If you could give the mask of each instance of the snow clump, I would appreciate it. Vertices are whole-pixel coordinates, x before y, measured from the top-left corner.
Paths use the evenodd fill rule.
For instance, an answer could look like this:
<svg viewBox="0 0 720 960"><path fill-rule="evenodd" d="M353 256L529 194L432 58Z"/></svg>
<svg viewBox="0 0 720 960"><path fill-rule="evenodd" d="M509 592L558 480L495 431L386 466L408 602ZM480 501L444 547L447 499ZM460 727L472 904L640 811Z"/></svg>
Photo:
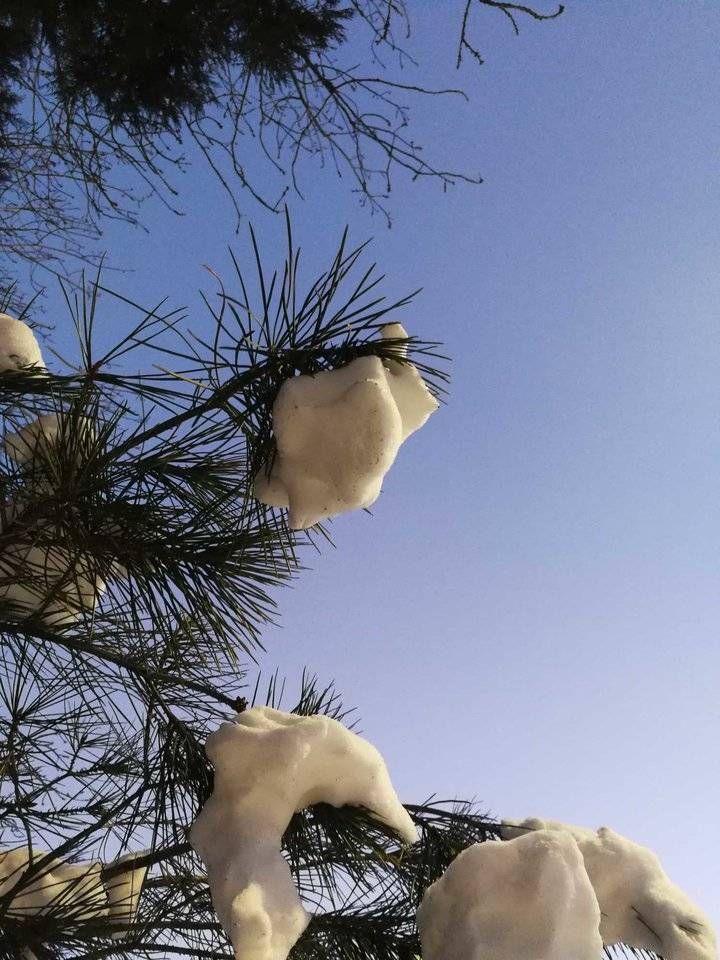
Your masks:
<svg viewBox="0 0 720 960"><path fill-rule="evenodd" d="M129 867L103 880L101 862L68 863L54 857L24 884L20 881L31 863L28 849L24 847L0 852L0 898L12 892L13 888L20 886L17 895L12 898L7 909L7 916L22 918L52 913L73 922L108 919L112 925L129 925L135 916L147 867ZM47 851L35 850L32 857L34 863L47 855ZM117 930L111 935L115 939L126 936L127 930ZM114 862L120 864L131 858L136 858L139 854L129 854Z"/></svg>
<svg viewBox="0 0 720 960"><path fill-rule="evenodd" d="M313 375L296 376L283 383L273 406L273 429L277 446L277 453L270 472L263 467L255 481L255 496L268 506L289 507L289 524L292 529L305 529L326 518L341 513L370 506L379 496L384 476L392 465L403 441L424 424L438 405L414 365L405 361L368 356L357 358L345 366ZM409 339L401 324L389 324L382 329L383 339ZM397 354L406 356L407 346L401 345Z"/></svg>
<svg viewBox="0 0 720 960"><path fill-rule="evenodd" d="M363 806L410 844L417 840L414 824L397 797L384 762L375 747L328 716L299 716L268 707L257 707L238 714L234 723L224 723L207 739L206 752L215 769L214 790L191 828L190 842L205 863L215 910L239 957L243 960L284 960L309 922L281 849L281 839L294 813L316 803Z"/></svg>
<svg viewBox="0 0 720 960"><path fill-rule="evenodd" d="M0 313L0 373L17 370L23 367L45 367L39 345L31 328L23 322L15 319L5 313Z"/></svg>
<svg viewBox="0 0 720 960"><path fill-rule="evenodd" d="M489 841L475 844L461 852L437 881L427 889L417 915L423 960L601 960L603 946L598 930L600 914L596 898L583 865L582 857L572 836L544 830L509 842Z"/></svg>
<svg viewBox="0 0 720 960"><path fill-rule="evenodd" d="M47 457L53 446L57 444L61 435L62 419L56 414L45 414L13 433L6 434L4 441L5 450L9 458L18 464L31 463L39 457Z"/></svg>
<svg viewBox="0 0 720 960"><path fill-rule="evenodd" d="M38 615L44 625L53 627L69 625L77 621L85 611L92 611L107 587L105 580L97 574L94 562L87 556L82 556L39 533L37 540L22 540L11 543L4 547L0 556L0 603L3 608L2 616L9 620L19 620Z"/></svg>
<svg viewBox="0 0 720 960"><path fill-rule="evenodd" d="M64 545L68 538L66 525L39 520L34 525L20 532L17 539L4 545L0 554L0 602L7 608L2 612L6 618L16 620L39 614L44 624L50 626L63 626L75 622L85 610L92 610L106 589L106 582L98 573L96 564L90 555ZM94 439L95 433L87 417L80 418L78 436L71 435L77 423L57 414L45 414L14 433L5 434L4 443L7 456L18 464L31 469L32 487L35 493L52 493L57 484L59 464L54 463L53 448L60 443L69 445L80 464L83 459L82 448ZM0 532L22 514L23 495L16 503L5 505L0 518Z"/></svg>
<svg viewBox="0 0 720 960"><path fill-rule="evenodd" d="M74 459L80 464L92 454L97 435L91 419L86 416L78 416L66 413L52 413L43 415L23 426L17 432L7 433L4 439L4 445L7 456L20 466L40 462L50 463L53 455L57 456L58 447L72 453Z"/></svg>
<svg viewBox="0 0 720 960"><path fill-rule="evenodd" d="M532 831L552 831L575 840L583 857L586 870L595 892L601 912L600 933L605 945L621 943L634 948L654 951L667 960L717 960L715 935L709 919L665 873L657 856L650 850L605 827L596 830L568 825L557 821L530 818L519 823L504 821L501 834L507 838L532 836Z"/></svg>

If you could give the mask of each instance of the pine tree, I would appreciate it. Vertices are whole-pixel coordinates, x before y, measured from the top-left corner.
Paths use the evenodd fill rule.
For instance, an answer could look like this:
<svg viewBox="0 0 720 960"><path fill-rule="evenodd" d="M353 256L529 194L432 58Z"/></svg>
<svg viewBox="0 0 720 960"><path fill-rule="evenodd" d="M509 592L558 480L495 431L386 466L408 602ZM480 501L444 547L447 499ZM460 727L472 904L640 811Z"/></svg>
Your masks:
<svg viewBox="0 0 720 960"><path fill-rule="evenodd" d="M188 841L188 829L213 790L213 769L204 752L205 738L221 721L256 704L280 705L284 691L277 674L248 686L248 668L263 655L262 630L276 615L276 588L298 575L306 548L321 545L328 531L291 532L283 512L266 507L253 497L253 478L273 456L272 405L282 384L294 375L335 369L361 356L406 361L396 341L380 339L378 330L400 316L410 297L388 302L374 267L363 267L364 247L350 248L344 237L328 270L307 283L288 227L287 261L277 273L264 267L255 239L253 278L236 263L234 280L205 303L213 333L205 339L185 334L180 312L143 311L123 300L135 320L129 333L102 355L94 347L94 329L102 314L100 278L67 298L77 332L81 363L64 374L30 368L0 374L3 437L0 548L0 956L1 960L190 957L232 959L232 950L213 909L204 868ZM294 815L283 838L283 851L312 920L291 953L292 959L415 960L421 953L415 917L425 891L469 844L500 838L499 823L470 803L429 801L405 807L419 829L419 841L408 848L366 808L317 804ZM324 714L353 723L336 690L306 673L292 713ZM437 344L410 339L409 356L438 396L446 381ZM57 417L53 443L34 437L30 457L18 456L17 431L40 417ZM104 895L135 871L144 883L123 887L113 910ZM7 869L9 850L20 859L12 872ZM37 908L37 889L46 897L42 910Z"/></svg>

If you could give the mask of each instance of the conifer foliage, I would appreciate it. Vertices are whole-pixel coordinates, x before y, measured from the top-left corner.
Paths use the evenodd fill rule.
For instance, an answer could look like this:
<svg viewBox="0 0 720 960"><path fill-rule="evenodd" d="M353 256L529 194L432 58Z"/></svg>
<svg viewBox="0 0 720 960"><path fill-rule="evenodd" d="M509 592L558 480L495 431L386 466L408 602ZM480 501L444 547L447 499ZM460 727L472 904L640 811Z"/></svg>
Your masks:
<svg viewBox="0 0 720 960"><path fill-rule="evenodd" d="M3 437L0 556L0 956L4 960L85 960L176 957L233 958L232 947L214 909L204 865L190 844L190 828L213 791L214 771L203 749L209 732L252 705L280 706L284 693L277 677L249 686L246 671L262 654L262 628L274 619L278 587L297 575L307 546L319 546L328 530L291 531L284 513L264 506L252 494L258 470L273 459L272 406L282 384L295 374L320 373L371 355L391 364L412 362L438 398L446 380L437 343L382 338L382 326L397 321L412 298L387 301L374 268L362 267L363 248L350 249L344 237L329 268L312 282L303 282L300 257L288 228L288 258L277 273L264 268L255 239L252 278L236 263L232 282L204 301L211 332L205 339L188 334L182 313L145 311L121 301L135 320L121 341L100 353L94 344L108 294L98 280L67 298L78 335L80 364L62 372L36 364L12 366L0 374ZM501 826L469 803L428 801L404 806L419 836L411 845L368 808L312 802L290 818L282 838L283 857L309 920L290 953L292 959L415 960L421 952L416 916L424 895L461 851L478 842L501 838ZM329 716L353 726L336 690L305 673L292 714ZM20 576L29 590L19 599L11 590Z"/></svg>
<svg viewBox="0 0 720 960"><path fill-rule="evenodd" d="M300 260L289 233L289 257L280 273L265 273L258 256L253 283L238 270L233 287L206 301L214 333L206 340L188 337L181 314L142 313L122 341L100 355L94 345L103 310L99 282L68 300L78 333L80 365L63 373L33 365L0 373L3 419L0 609L2 618L0 750L0 903L0 957L49 957L232 956L212 908L203 867L188 843L187 831L212 789L213 772L203 750L207 733L249 701L279 703L279 685L247 690L246 668L261 652L261 629L275 616L275 587L295 576L310 535L290 533L283 514L263 506L251 494L256 471L272 456L271 407L280 386L290 375L332 369L358 357L376 355L404 362L397 344L379 337L380 326L410 301L386 302L374 271L361 268L362 249L349 249L344 239L328 271L304 287L299 276ZM296 956L409 956L418 951L411 906L459 847L495 829L479 818L441 806L410 808L425 840L402 857L393 833L360 809L319 805L292 818L283 845L303 899L316 913L296 950ZM336 692L305 676L295 712L344 715ZM434 390L443 390L434 345L410 341L409 353ZM110 912L108 893L133 871L144 881L141 896L126 882L124 910ZM97 577L103 586L88 600L78 584ZM27 456L18 457L10 439L24 432ZM11 589L21 576L29 590L20 604ZM26 430L40 418L58 428L39 433ZM152 356L151 372L137 373L137 363Z"/></svg>

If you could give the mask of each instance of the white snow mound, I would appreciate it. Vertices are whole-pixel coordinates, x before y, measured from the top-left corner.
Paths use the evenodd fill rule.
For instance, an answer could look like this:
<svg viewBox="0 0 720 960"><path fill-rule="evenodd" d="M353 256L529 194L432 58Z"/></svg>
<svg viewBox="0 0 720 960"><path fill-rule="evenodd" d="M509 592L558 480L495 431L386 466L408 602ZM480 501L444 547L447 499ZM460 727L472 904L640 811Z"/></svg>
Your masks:
<svg viewBox="0 0 720 960"><path fill-rule="evenodd" d="M417 915L423 960L602 960L603 945L598 931L600 912L577 845L570 835L544 831L520 837L510 842L488 841L471 846L458 855L439 880L427 889Z"/></svg>
<svg viewBox="0 0 720 960"><path fill-rule="evenodd" d="M190 842L205 863L215 910L240 960L284 960L309 922L281 850L281 838L294 812L317 803L364 806L410 844L418 838L413 822L399 801L380 753L367 741L345 728L340 722L325 716L301 716L260 706L238 714L234 723L224 723L207 739L206 752L215 769L214 791L191 828Z"/></svg>
<svg viewBox="0 0 720 960"><path fill-rule="evenodd" d="M667 960L716 960L717 952L715 934L709 919L665 873L657 856L650 850L605 827L596 831L555 821L530 818L519 823L504 821L502 835L509 838L529 835L531 831L552 831L575 838L582 854L587 872L597 897L602 915L599 929L605 945L622 943L632 947L655 951Z"/></svg>
<svg viewBox="0 0 720 960"><path fill-rule="evenodd" d="M124 870L104 882L102 876L103 865L99 862L70 863L54 858L24 885L11 900L7 912L8 916L23 917L54 913L72 921L83 921L107 918L113 923L127 925L135 916L146 868ZM0 898L11 892L20 882L30 863L27 847L0 852ZM34 850L34 863L46 855L48 851ZM115 931L113 938L124 937L127 931ZM119 859L116 863L122 863L126 858Z"/></svg>
<svg viewBox="0 0 720 960"><path fill-rule="evenodd" d="M31 366L38 367L44 367L41 351L34 334L28 325L4 313L0 313L0 373Z"/></svg>
<svg viewBox="0 0 720 960"><path fill-rule="evenodd" d="M336 514L369 506L378 498L384 477L392 464L403 441L425 423L438 405L414 365L400 360L381 361L378 357L360 357L339 369L294 377L283 384L273 405L273 423L277 452L270 474L263 467L255 481L255 496L266 505L289 508L289 526L294 529L303 529ZM407 339L407 333L399 323L383 327L382 336L386 339ZM404 355L401 345L397 355Z"/></svg>

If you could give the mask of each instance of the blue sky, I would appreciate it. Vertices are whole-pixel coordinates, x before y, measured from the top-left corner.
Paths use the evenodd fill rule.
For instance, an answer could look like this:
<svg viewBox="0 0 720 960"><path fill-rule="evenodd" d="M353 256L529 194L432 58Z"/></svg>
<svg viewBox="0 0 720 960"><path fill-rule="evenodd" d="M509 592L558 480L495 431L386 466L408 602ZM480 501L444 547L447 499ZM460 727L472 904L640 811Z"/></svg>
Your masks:
<svg viewBox="0 0 720 960"><path fill-rule="evenodd" d="M453 361L450 402L403 449L370 516L343 516L333 526L336 548L312 559L312 569L279 597L283 627L266 632L267 666L297 678L305 664L337 682L348 703L358 706L363 732L382 749L403 799L474 797L499 816L539 815L591 826L606 824L657 850L668 872L720 923L720 878L715 827L720 771L718 536L720 532L718 466L720 250L718 76L720 4L569 0L566 15L551 24L526 23L516 39L504 18L489 11L476 21L486 65L452 70L461 3L414 0L417 70L404 72L410 82L466 84L469 104L431 99L416 104L417 135L437 157L484 176L484 185L453 190L396 180L391 198L392 230L360 207L330 170L304 169L305 200L291 198L291 213L311 271L324 266L345 223L357 241L374 236L371 254L386 275L389 295L425 288L401 319L413 334L443 340ZM208 329L196 290L210 285L202 263L230 276L227 244L246 257L245 237L235 237L233 213L212 180L197 165L180 183L187 216L178 220L150 203L144 208L149 235L112 225L104 237L112 261L136 270L110 282L148 305L164 296L190 307L189 328ZM282 256L282 223L246 201L267 257ZM64 347L63 308L51 296L48 309ZM108 304L108 335L114 336L122 314Z"/></svg>

